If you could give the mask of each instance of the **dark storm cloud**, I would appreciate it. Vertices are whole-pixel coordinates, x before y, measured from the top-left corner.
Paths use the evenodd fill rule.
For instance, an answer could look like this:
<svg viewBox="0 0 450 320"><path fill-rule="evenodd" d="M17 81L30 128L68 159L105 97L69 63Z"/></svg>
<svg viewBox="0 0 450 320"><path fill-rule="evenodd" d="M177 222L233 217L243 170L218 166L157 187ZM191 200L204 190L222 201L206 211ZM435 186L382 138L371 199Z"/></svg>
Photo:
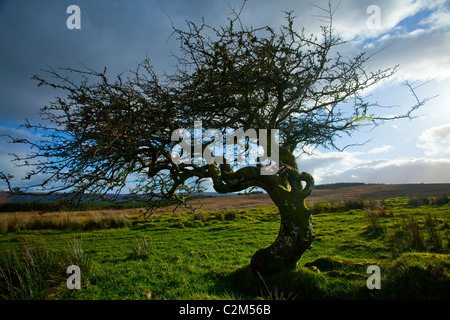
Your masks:
<svg viewBox="0 0 450 320"><path fill-rule="evenodd" d="M29 79L47 66L80 68L82 64L99 72L106 66L110 75L114 76L118 73L132 69L148 55L157 71L164 71L175 63L169 58L170 53L176 51L178 47L175 37L169 38L172 32L172 23L178 27L184 27L186 18L200 21L201 16L209 12L212 19L224 9L223 3L206 1L21 1L3 1L0 7L0 44L1 82L0 123L22 123L24 118L37 119L36 114L40 108L49 102L57 93L47 88L36 88L37 83ZM70 4L77 4L81 10L81 30L69 30L66 26L66 20L70 15L65 12Z"/></svg>
<svg viewBox="0 0 450 320"><path fill-rule="evenodd" d="M178 28L184 28L186 19L199 23L204 16L208 24L219 26L227 23L232 7L239 11L242 0L215 1L203 0L179 0L163 1L140 0L126 1L86 0L66 1L44 0L35 1L10 0L0 2L0 82L0 123L21 123L24 118L37 119L35 115L38 109L48 103L57 93L47 88L38 88L29 78L47 65L78 68L83 64L100 72L106 65L111 76L133 68L148 55L157 72L167 71L176 62L168 56L179 48L175 36L169 38L172 32L172 23ZM245 25L261 26L268 25L278 27L283 21L285 11L294 10L299 27L306 27L308 31L317 31L322 19L323 11L315 6L327 7L327 0L314 2L291 0L276 1L262 0L248 0L241 17ZM358 33L364 38L368 33L366 22L368 16L366 10L371 1L346 0L334 2L333 6L337 6L335 25L341 35L353 39ZM382 14L384 32L393 27L403 18L431 5L426 0L422 0L413 6L408 6L406 1L378 1ZM74 4L81 8L81 30L67 30L66 21L69 16L66 12L67 7ZM390 58L400 52L399 61L406 51L401 48L405 40L399 36L391 35L397 43L389 50L399 49L392 54L382 56L377 62L387 66L396 65L398 62L391 63ZM441 25L449 10L437 11L428 19L429 29L435 33L434 27ZM418 61L414 50L406 50L411 57L408 61ZM432 48L435 41L427 40L427 44L419 48ZM440 45L438 52L446 52L446 46ZM411 36L406 38L414 42L415 38Z"/></svg>

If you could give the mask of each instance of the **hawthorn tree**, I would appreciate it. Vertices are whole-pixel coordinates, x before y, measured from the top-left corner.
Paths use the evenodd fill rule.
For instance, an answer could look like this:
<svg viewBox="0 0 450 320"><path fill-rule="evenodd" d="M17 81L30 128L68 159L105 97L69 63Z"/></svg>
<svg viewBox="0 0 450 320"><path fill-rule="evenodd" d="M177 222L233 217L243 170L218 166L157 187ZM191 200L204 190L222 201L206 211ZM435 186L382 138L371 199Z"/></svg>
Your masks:
<svg viewBox="0 0 450 320"><path fill-rule="evenodd" d="M407 113L389 117L377 116L378 103L370 102L364 95L365 90L394 74L396 67L368 72L365 64L370 58L364 51L352 57L341 56L338 49L346 43L335 34L330 10L329 23L321 28L321 35L309 36L293 25L295 18L290 11L286 13L286 23L277 30L267 26L258 28L244 27L237 13L227 26L217 27L189 22L184 30L173 28L181 49L175 57L177 67L171 74L159 75L153 70L149 59L144 59L126 78L123 73L110 80L105 70L98 72L88 68L46 68L44 76L33 76L40 84L62 90L65 94L41 109L42 124L25 123L25 128L38 130L42 139L38 141L11 137L12 142L30 145L34 151L25 156L15 155L19 165L31 168L25 179L41 176L43 180L24 189L13 188L10 176L2 173L12 192L25 192L39 186L48 193L64 192L73 199L85 194L103 196L115 193L115 201L132 177L134 189L128 196L147 200L151 207L166 204L169 199L185 203L187 191L209 179L217 193L231 193L257 187L264 189L279 209L281 221L278 237L269 247L258 250L250 261L253 272L275 272L293 268L314 239L311 214L304 201L314 188L314 177L298 168L295 153L313 146L329 146L337 148L335 141L343 134L350 134L363 125L377 125L384 121L411 117L411 113L425 102L419 100L408 83L417 101ZM217 129L226 137L228 128L247 130L254 129L261 141L260 130L278 129L278 160L270 164L258 160L256 165L237 166L215 153L215 163L195 160L195 152L187 155L189 161L178 163L173 162L172 152L179 140L172 141L172 133L179 128L189 128L193 134L194 121L201 121L202 130ZM261 174L261 167L275 164L276 171L271 174ZM203 153L211 152L204 140L200 145ZM265 156L273 145L273 139L268 139ZM244 143L248 150L251 143L248 138Z"/></svg>

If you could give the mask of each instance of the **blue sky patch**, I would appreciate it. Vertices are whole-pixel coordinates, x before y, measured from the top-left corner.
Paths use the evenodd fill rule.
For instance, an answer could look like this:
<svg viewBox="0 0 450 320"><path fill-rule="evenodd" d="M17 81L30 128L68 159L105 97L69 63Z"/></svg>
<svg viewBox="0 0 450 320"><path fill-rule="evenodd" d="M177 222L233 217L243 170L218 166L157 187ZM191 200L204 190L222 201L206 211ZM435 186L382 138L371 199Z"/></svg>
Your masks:
<svg viewBox="0 0 450 320"><path fill-rule="evenodd" d="M418 12L414 15L408 17L404 19L397 24L396 28L401 28L407 32L413 32L414 30L421 29L425 29L428 27L422 22L425 21L434 11L429 9L425 9Z"/></svg>

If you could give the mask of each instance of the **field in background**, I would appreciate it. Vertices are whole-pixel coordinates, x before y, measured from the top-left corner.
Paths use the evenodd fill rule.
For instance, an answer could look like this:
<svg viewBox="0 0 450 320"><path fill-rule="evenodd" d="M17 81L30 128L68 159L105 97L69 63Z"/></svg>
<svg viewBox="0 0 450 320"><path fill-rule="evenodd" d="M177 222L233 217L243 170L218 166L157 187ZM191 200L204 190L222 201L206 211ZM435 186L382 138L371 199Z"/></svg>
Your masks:
<svg viewBox="0 0 450 320"><path fill-rule="evenodd" d="M42 212L42 210L13 212L0 212L0 232L28 229L41 229L45 228L67 230L88 229L88 230L130 226L130 219L138 217L144 212L144 208L129 208L127 209L104 209L73 211ZM306 199L311 207L322 201L341 201L352 200L359 201L378 200L397 197L424 197L450 194L450 184L401 184L397 185L366 185L334 188L317 189ZM261 207L274 206L273 202L267 194L249 194L247 195L234 195L199 198L188 201L188 207L178 207L176 212L180 213L187 212L218 211L240 210ZM155 215L172 212L175 206L169 206L155 210Z"/></svg>
<svg viewBox="0 0 450 320"><path fill-rule="evenodd" d="M450 184L396 184L394 185L369 185L323 189L315 189L307 199L307 202L314 203L320 201L333 201L349 199L374 200L380 200L388 198L426 196L450 195ZM267 194L248 194L250 195L229 196L225 196L192 200L188 203L199 211L231 210L275 205ZM159 209L158 212L166 212L172 210L173 207ZM176 210L185 212L193 210L190 208L180 208Z"/></svg>
<svg viewBox="0 0 450 320"><path fill-rule="evenodd" d="M314 232L317 236L311 249L304 254L296 271L270 277L253 276L248 269L249 261L256 250L270 245L276 237L279 229L279 215L276 207L267 202L267 195L238 196L198 199L202 207L194 211L181 211L174 214L161 212L145 220L138 219L139 209L44 213L2 213L1 218L14 216L15 224L2 228L0 235L0 299L258 299L450 299L450 207L449 198L441 196L449 189L421 190L433 193L435 197L409 189L396 192L409 192L410 198L395 196L381 202L383 186L368 186L360 189L315 190L310 200L314 216ZM66 285L66 267L72 263L81 267L82 285L81 290L69 290ZM369 290L366 285L368 265L378 265L381 270L381 290ZM339 199L332 202L331 193Z"/></svg>

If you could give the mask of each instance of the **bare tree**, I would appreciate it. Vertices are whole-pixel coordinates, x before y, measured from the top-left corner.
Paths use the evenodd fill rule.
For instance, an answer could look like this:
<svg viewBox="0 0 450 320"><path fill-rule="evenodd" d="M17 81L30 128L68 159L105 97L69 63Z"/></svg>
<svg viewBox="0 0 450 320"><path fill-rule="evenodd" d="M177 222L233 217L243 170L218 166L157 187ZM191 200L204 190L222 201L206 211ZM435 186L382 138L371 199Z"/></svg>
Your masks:
<svg viewBox="0 0 450 320"><path fill-rule="evenodd" d="M26 123L25 127L43 132L40 142L12 137L12 142L30 145L34 151L26 156L15 156L20 165L32 168L25 179L35 176L46 177L43 181L29 187L40 187L49 193L69 191L68 195L75 197L85 194L104 196L112 192L118 195L132 176L136 185L132 197L144 197L154 206L166 204L168 199L183 202L188 191L206 179L212 180L214 189L220 193L238 192L255 186L264 189L279 209L281 222L278 238L267 248L258 250L250 262L253 272L273 272L294 268L304 251L310 248L313 240L312 216L304 201L314 189L314 177L298 168L294 152L313 146L329 146L337 148L335 141L343 134L350 134L361 126L379 124L385 121L411 117L411 113L425 102L418 100L407 113L389 117L377 116L378 104L369 101L364 95L365 90L394 75L396 67L368 72L365 66L370 57L364 51L352 57L341 56L338 50L345 42L334 34L331 7L328 24L322 27L320 36L309 36L294 26L295 18L291 12L286 12L286 24L277 31L270 27L244 27L237 12L228 25L216 28L206 24L189 22L184 30L173 28L180 45L180 52L175 58L178 66L172 74L161 76L154 72L148 58L126 77L122 74L110 81L105 70L100 73L85 67L81 70L69 68L44 70L47 77L33 76L40 84L63 90L68 96L58 98L41 110L43 124ZM252 129L279 130L279 158L275 174L262 175L260 168L267 163L237 167L224 160L208 163L196 160L194 152L186 163L174 163L171 152L177 141L172 141L172 133L179 128L193 128L194 121L201 121L203 130L218 129L226 137L226 128ZM204 141L200 151L207 151ZM10 183L10 176L1 174ZM10 184L10 191L19 191Z"/></svg>

